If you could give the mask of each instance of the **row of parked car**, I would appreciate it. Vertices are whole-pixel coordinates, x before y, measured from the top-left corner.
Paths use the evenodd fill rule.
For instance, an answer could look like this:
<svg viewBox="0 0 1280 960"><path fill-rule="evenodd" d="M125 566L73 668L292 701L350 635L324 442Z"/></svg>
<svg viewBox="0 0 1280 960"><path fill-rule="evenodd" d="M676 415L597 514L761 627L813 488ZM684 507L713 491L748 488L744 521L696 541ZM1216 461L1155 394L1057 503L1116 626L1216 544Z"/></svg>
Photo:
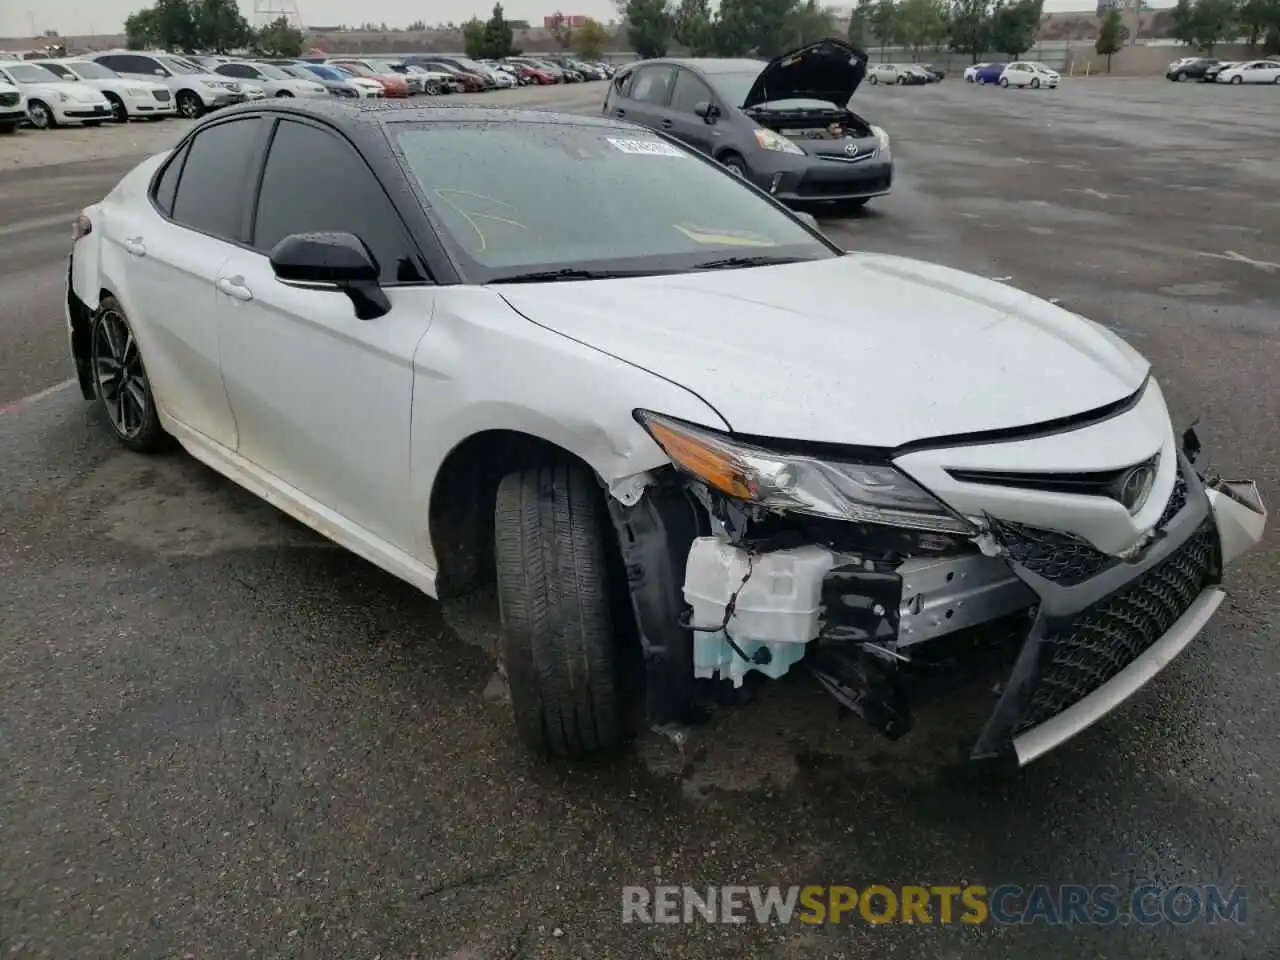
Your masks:
<svg viewBox="0 0 1280 960"><path fill-rule="evenodd" d="M180 116L192 119L218 107L270 97L314 97L373 98L476 92L534 84L572 83L606 79L613 75L614 67L564 56L478 61L459 56L432 55L362 58L349 57L261 58L192 55L163 52L115 50L61 58L0 60L0 133L11 133L25 123L42 130L63 125L97 126L104 123Z"/></svg>
<svg viewBox="0 0 1280 960"><path fill-rule="evenodd" d="M998 85L1006 88L1010 87L1039 89L1044 88L1054 89L1060 84L1061 76L1059 72L1037 61L1014 61L1012 62L985 62L971 65L964 70L963 77L966 82L982 85Z"/></svg>
<svg viewBox="0 0 1280 960"><path fill-rule="evenodd" d="M1227 61L1205 57L1189 57L1172 61L1166 71L1166 77L1172 81L1198 80L1202 82L1214 82L1238 85L1247 83L1280 84L1280 58L1275 57L1244 61Z"/></svg>

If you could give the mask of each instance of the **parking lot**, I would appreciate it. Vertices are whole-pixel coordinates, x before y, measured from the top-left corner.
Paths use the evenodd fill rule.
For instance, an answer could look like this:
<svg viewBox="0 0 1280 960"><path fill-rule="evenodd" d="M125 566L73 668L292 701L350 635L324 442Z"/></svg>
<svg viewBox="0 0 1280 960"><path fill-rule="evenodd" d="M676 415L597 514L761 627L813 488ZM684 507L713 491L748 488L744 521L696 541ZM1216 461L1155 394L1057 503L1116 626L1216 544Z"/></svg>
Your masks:
<svg viewBox="0 0 1280 960"><path fill-rule="evenodd" d="M1150 687L1094 729L1015 775L959 764L944 744L955 716L926 713L911 735L891 745L847 717L803 676L792 676L740 711L719 715L685 751L652 734L613 762L571 767L537 762L516 741L490 654L496 618L486 597L444 608L314 535L180 453L146 459L120 451L72 386L60 300L72 217L143 155L179 138L184 122L21 134L0 144L0 570L4 578L0 699L0 952L15 957L639 958L656 956L809 960L895 955L924 960L1276 956L1280 761L1274 679L1280 671L1280 540L1275 533L1231 571L1231 595L1204 636ZM984 89L949 80L938 86L860 90L852 105L891 134L898 172L892 195L823 228L845 246L922 257L998 278L1113 326L1153 361L1178 424L1197 417L1224 472L1256 479L1273 504L1280 498L1280 173L1276 91L1139 80L1066 80L1058 91ZM1141 884L1245 884L1250 903L1246 925L984 926L622 926L623 884ZM493 93L473 98L596 113L603 83Z"/></svg>

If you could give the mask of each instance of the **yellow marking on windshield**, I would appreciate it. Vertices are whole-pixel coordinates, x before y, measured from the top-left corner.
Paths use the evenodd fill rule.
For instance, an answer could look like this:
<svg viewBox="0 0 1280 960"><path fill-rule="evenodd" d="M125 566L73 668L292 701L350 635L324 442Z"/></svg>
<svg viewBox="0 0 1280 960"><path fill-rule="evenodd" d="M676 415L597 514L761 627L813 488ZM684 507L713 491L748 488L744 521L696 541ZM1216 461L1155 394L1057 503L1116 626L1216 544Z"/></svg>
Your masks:
<svg viewBox="0 0 1280 960"><path fill-rule="evenodd" d="M677 224L673 224L674 228L696 243L721 246L766 247L778 246L775 242L763 237L747 234L725 233Z"/></svg>
<svg viewBox="0 0 1280 960"><path fill-rule="evenodd" d="M485 213L470 213L463 209L447 195L452 194L488 202L514 209L514 205L491 196L450 188L436 188L433 192L459 214L470 226L476 234L479 242L478 253L486 252L488 243L485 233L476 222L477 219L491 220L521 229L527 229L526 225L516 220Z"/></svg>

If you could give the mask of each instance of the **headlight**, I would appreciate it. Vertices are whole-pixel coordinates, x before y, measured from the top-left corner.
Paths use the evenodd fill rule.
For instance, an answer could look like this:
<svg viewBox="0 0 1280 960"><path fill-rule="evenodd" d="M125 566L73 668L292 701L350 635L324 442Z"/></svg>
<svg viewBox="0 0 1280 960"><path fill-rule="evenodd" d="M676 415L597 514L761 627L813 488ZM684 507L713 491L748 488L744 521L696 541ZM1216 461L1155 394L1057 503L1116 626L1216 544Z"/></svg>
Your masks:
<svg viewBox="0 0 1280 960"><path fill-rule="evenodd" d="M948 510L942 503L895 468L889 465L831 461L776 452L740 442L726 435L646 411L637 411L637 418L677 468L695 476L722 493L774 510L920 530L961 534L974 532L973 526Z"/></svg>
<svg viewBox="0 0 1280 960"><path fill-rule="evenodd" d="M755 129L754 134L760 147L765 150L798 155L804 155L804 151L790 140L771 130L763 129Z"/></svg>

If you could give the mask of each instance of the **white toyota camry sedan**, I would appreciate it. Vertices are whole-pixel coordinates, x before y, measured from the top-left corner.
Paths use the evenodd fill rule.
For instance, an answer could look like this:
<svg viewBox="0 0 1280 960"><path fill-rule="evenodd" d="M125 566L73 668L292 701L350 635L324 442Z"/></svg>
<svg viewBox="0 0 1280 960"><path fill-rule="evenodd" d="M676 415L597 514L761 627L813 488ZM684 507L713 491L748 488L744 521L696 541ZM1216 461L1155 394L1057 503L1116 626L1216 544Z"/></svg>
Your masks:
<svg viewBox="0 0 1280 960"><path fill-rule="evenodd" d="M434 597L458 596L496 581L515 724L533 747L572 756L619 746L641 724L694 724L721 690L801 671L891 739L909 733L916 682L944 663L1000 653L1001 682L990 686L989 719L972 731L970 755L1030 761L1088 727L1145 684L1202 630L1224 597L1224 567L1261 538L1267 514L1256 486L1208 470L1194 431L1176 432L1149 363L1109 329L1004 284L913 259L841 250L764 192L661 135L617 121L479 108L367 107L299 100L234 106L202 121L170 152L144 161L76 220L65 308L79 385L126 448L148 453L174 439L194 457L335 541Z"/></svg>

